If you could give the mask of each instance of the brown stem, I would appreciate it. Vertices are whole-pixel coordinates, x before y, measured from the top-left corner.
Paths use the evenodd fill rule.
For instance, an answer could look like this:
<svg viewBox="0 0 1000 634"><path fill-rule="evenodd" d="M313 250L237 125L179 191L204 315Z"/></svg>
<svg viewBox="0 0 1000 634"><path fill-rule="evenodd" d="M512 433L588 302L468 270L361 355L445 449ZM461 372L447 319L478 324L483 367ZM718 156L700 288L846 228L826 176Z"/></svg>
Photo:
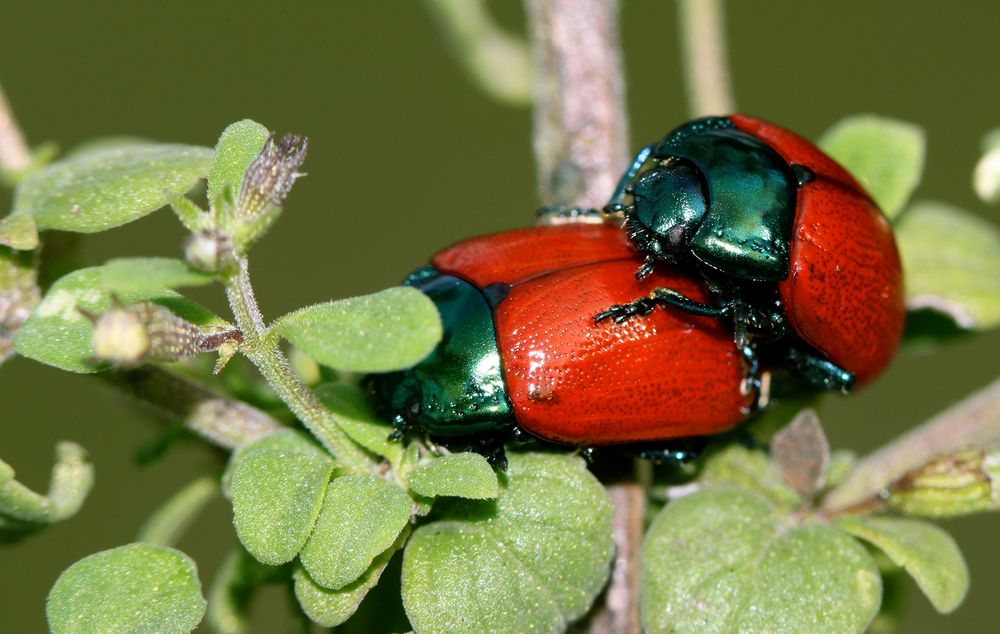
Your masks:
<svg viewBox="0 0 1000 634"><path fill-rule="evenodd" d="M826 496L823 505L827 510L837 511L878 497L881 491L909 472L926 464L936 457L973 447L988 446L1000 442L1000 378L991 384L861 460L844 481Z"/></svg>
<svg viewBox="0 0 1000 634"><path fill-rule="evenodd" d="M538 171L539 196L544 205L593 208L602 207L611 194L627 161L628 130L624 99L624 83L618 37L618 0L526 0L535 64L534 147ZM632 479L607 486L615 508L614 535L617 552L604 604L591 615L589 628L592 633L639 633L638 591L638 549L642 535L646 500L643 488Z"/></svg>
<svg viewBox="0 0 1000 634"><path fill-rule="evenodd" d="M538 170L539 193L542 204L600 208L608 199L627 160L627 119L624 106L624 83L618 39L618 0L526 0L535 64L534 148Z"/></svg>
<svg viewBox="0 0 1000 634"><path fill-rule="evenodd" d="M605 595L605 604L590 618L589 629L590 634L638 634L641 630L638 607L639 585L639 549L643 534L646 505L646 495L642 486L635 482L623 482L607 485L607 491L614 505L613 534L616 551L610 582Z"/></svg>
<svg viewBox="0 0 1000 634"><path fill-rule="evenodd" d="M133 397L142 405L153 409L155 413L182 424L218 446L231 450L283 428L282 424L265 413L245 403L220 396L175 374L154 366L145 366L134 370L102 373L101 378Z"/></svg>
<svg viewBox="0 0 1000 634"><path fill-rule="evenodd" d="M0 87L0 169L14 171L25 169L31 164L32 157L29 149L14 117L1 86Z"/></svg>

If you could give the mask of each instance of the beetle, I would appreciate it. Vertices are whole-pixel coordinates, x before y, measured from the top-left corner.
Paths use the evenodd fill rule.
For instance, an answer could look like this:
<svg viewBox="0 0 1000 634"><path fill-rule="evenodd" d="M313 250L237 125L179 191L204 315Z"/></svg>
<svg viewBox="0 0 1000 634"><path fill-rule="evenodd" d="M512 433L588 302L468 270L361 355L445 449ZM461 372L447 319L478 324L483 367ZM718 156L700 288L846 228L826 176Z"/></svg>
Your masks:
<svg viewBox="0 0 1000 634"><path fill-rule="evenodd" d="M860 184L842 167L807 140L783 128L745 115L707 117L686 123L639 152L602 213L625 225L628 237L645 258L635 274L640 279L649 276L658 262L673 262L696 270L708 287L711 301L705 302L669 285L660 285L634 301L614 304L596 315L596 319L622 322L653 312L657 306L679 308L695 314L726 318L732 321L735 341L744 355L748 381L757 387L759 370L758 348L761 343L785 339L786 361L816 386L845 392L876 377L889 363L902 335L905 312L900 260L890 224Z"/></svg>
<svg viewBox="0 0 1000 634"><path fill-rule="evenodd" d="M632 274L641 259L620 229L609 225L569 224L560 226L526 228L463 241L434 255L431 266L416 271L404 282L430 296L440 312L445 334L435 350L411 369L368 377L378 403L399 428L417 428L450 447L477 450L503 466L503 440L526 433L547 441L584 447L665 441L657 451L645 450L645 455L673 462L691 458L699 443L683 439L713 435L736 426L756 408L756 396L741 389L743 373L741 355L724 321L679 310L660 310L646 318L619 324L594 322L593 315L610 303L619 303L666 285L697 301L708 301L708 290L698 277L667 263L657 264L641 281Z"/></svg>

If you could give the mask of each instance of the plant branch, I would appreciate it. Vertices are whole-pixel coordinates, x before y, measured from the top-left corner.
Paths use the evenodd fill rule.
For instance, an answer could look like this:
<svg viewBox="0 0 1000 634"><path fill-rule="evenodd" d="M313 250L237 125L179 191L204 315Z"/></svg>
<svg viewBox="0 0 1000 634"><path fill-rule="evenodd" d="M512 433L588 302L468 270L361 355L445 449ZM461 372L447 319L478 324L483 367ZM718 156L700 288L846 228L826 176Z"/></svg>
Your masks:
<svg viewBox="0 0 1000 634"><path fill-rule="evenodd" d="M624 83L618 39L618 0L526 0L535 62L534 148L538 172L539 195L543 205L560 205L570 207L602 207L611 194L627 161L627 118L624 106Z"/></svg>
<svg viewBox="0 0 1000 634"><path fill-rule="evenodd" d="M283 428L282 424L265 413L243 402L220 396L175 374L154 366L145 366L134 370L100 373L100 377L110 384L130 395L141 405L153 409L155 413L185 426L218 446L232 450Z"/></svg>
<svg viewBox="0 0 1000 634"><path fill-rule="evenodd" d="M457 58L463 63L468 74L484 92L499 100L516 105L529 105L532 99L531 70L531 57L526 43L523 39L504 32L493 21L484 0L423 0L429 12L438 24Z"/></svg>
<svg viewBox="0 0 1000 634"><path fill-rule="evenodd" d="M833 511L853 507L879 497L883 490L910 472L926 464L935 458L970 448L991 446L1000 443L1000 378L991 384L861 460L844 481L826 496L822 506Z"/></svg>
<svg viewBox="0 0 1000 634"><path fill-rule="evenodd" d="M723 0L679 0L678 7L683 60L690 113L695 116L731 114L735 109L727 58Z"/></svg>
<svg viewBox="0 0 1000 634"><path fill-rule="evenodd" d="M370 471L373 463L358 446L354 444L340 428L333 414L320 403L308 387L293 371L287 359L278 346L278 342L269 336L251 286L246 258L240 258L237 263L237 270L227 277L225 284L227 296L239 326L244 334L244 342L240 350L255 365L277 394L310 431L349 472L361 473Z"/></svg>
<svg viewBox="0 0 1000 634"><path fill-rule="evenodd" d="M187 530L207 504L220 494L219 479L216 475L205 475L197 478L183 487L154 512L141 529L137 541L167 547L175 546L180 538Z"/></svg>
<svg viewBox="0 0 1000 634"><path fill-rule="evenodd" d="M22 170L30 166L32 159L31 153L17 124L3 90L0 84L0 169L8 171L17 171Z"/></svg>
<svg viewBox="0 0 1000 634"><path fill-rule="evenodd" d="M526 0L536 66L535 73L534 148L536 157L540 199L543 204L590 208L604 206L627 162L628 128L624 100L624 83L618 37L618 0ZM591 616L589 628L592 633L639 633L638 590L638 548L643 533L646 502L644 489L632 478L607 486L614 505L614 536L617 552L604 604Z"/></svg>

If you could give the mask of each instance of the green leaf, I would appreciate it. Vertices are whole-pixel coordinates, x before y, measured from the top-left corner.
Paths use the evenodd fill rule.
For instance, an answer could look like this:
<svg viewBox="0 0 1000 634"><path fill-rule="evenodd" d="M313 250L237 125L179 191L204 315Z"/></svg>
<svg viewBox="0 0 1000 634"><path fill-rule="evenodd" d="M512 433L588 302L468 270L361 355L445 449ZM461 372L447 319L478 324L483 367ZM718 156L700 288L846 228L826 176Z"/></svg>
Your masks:
<svg viewBox="0 0 1000 634"><path fill-rule="evenodd" d="M416 364L434 349L442 335L441 321L435 305L426 295L411 287L395 287L373 294L309 306L279 318L273 325L274 330L322 364L339 369L360 372L387 372L403 369Z"/></svg>
<svg viewBox="0 0 1000 634"><path fill-rule="evenodd" d="M339 383L327 383L317 387L316 392L317 397L337 418L338 425L349 437L364 448L387 459L394 465L399 465L404 449L403 444L398 441L389 441L389 436L394 430L392 426L386 423L373 412L368 400L367 394L357 387Z"/></svg>
<svg viewBox="0 0 1000 634"><path fill-rule="evenodd" d="M921 202L912 206L900 220L895 230L904 272L908 309L930 309L949 316L959 327L966 329L987 329L1000 325L1000 232L995 225L959 209L938 202Z"/></svg>
<svg viewBox="0 0 1000 634"><path fill-rule="evenodd" d="M40 298L40 290L37 284L37 259L33 253L16 251L0 245L0 307L0 345L0 365L13 354L13 340L16 334L38 303Z"/></svg>
<svg viewBox="0 0 1000 634"><path fill-rule="evenodd" d="M440 520L419 527L408 541L403 559L402 594L408 618L417 632L523 632L527 623L540 632L565 630L568 624L584 615L606 581L613 552L611 533L612 505L603 487L587 470L581 458L559 454L511 453L504 487L497 501L450 500L442 504Z"/></svg>
<svg viewBox="0 0 1000 634"><path fill-rule="evenodd" d="M866 189L888 217L893 219L901 211L922 177L926 144L924 131L918 126L895 119L873 115L860 115L841 120L821 137L818 146L845 167Z"/></svg>
<svg viewBox="0 0 1000 634"><path fill-rule="evenodd" d="M491 499L499 496L499 488L496 473L483 456L476 453L467 452L454 454L437 459L416 469L410 476L409 485L412 490L424 497L450 496L474 499Z"/></svg>
<svg viewBox="0 0 1000 634"><path fill-rule="evenodd" d="M974 171L973 183L975 191L983 201L994 204L1000 202L1000 129L995 129L986 135L983 143L984 154L978 162Z"/></svg>
<svg viewBox="0 0 1000 634"><path fill-rule="evenodd" d="M262 150L269 135L268 129L248 118L230 125L224 130L217 143L208 178L208 200L213 206L228 189L234 200L238 195L246 169Z"/></svg>
<svg viewBox="0 0 1000 634"><path fill-rule="evenodd" d="M881 599L881 581L876 564L863 546L835 527L816 524L790 525L786 517L760 495L727 487L709 487L667 505L655 519L643 543L641 554L642 587L641 594L642 621L647 632L786 632L835 633L862 632L877 614Z"/></svg>
<svg viewBox="0 0 1000 634"><path fill-rule="evenodd" d="M0 220L0 244L19 250L30 250L36 248L39 240L37 227L33 217L27 213L13 213Z"/></svg>
<svg viewBox="0 0 1000 634"><path fill-rule="evenodd" d="M301 565L293 573L295 594L301 606L310 619L325 627L335 627L345 622L354 614L369 590L375 587L392 557L405 541L408 531L404 531L395 544L377 556L366 571L357 579L344 587L334 590L322 586L315 582Z"/></svg>
<svg viewBox="0 0 1000 634"><path fill-rule="evenodd" d="M215 278L210 274L192 269L185 263L177 259L156 257L114 258L102 266L101 284L104 290L110 293L143 292L203 285L213 282Z"/></svg>
<svg viewBox="0 0 1000 634"><path fill-rule="evenodd" d="M103 151L134 146L141 146L154 144L154 141L140 137L124 135L101 137L85 141L75 146L66 152L62 158L67 159Z"/></svg>
<svg viewBox="0 0 1000 634"><path fill-rule="evenodd" d="M240 450L233 458L235 466L232 472L231 490L236 530L242 545L259 561L272 565L279 565L292 560L300 551L313 530L334 466L332 458L298 431L285 430L266 437Z"/></svg>
<svg viewBox="0 0 1000 634"><path fill-rule="evenodd" d="M910 574L938 612L949 613L956 609L962 602L967 593L969 585L969 573L964 559L953 538L937 526L920 520L882 517L855 517L841 519L837 524L842 529L871 543L880 549L894 562Z"/></svg>
<svg viewBox="0 0 1000 634"><path fill-rule="evenodd" d="M202 619L206 605L193 561L180 551L143 544L131 544L91 555L75 563L62 573L49 594L46 610L49 626L53 633L132 632L183 633L192 631Z"/></svg>
<svg viewBox="0 0 1000 634"><path fill-rule="evenodd" d="M166 144L134 144L85 153L53 164L33 174L23 181L16 191L14 211L33 215L39 229L55 229L87 233L103 231L134 221L166 205L172 195L186 192L208 173L213 151L201 147Z"/></svg>
<svg viewBox="0 0 1000 634"><path fill-rule="evenodd" d="M113 307L113 300L103 287L104 267L92 267L75 271L61 278L53 284L15 338L13 347L22 355L71 372L90 373L105 369L109 365L93 360L94 352L91 344L93 325L81 310L94 314L104 313ZM204 328L231 326L200 305L172 291L163 289L146 289L116 293L118 298L126 304L141 301L146 301L161 305L187 321Z"/></svg>
<svg viewBox="0 0 1000 634"><path fill-rule="evenodd" d="M315 582L328 589L340 589L361 577L379 554L385 551L394 543L409 521L413 502L400 487L372 474L338 477L329 485L315 528L301 552L300 557L303 566Z"/></svg>
<svg viewBox="0 0 1000 634"><path fill-rule="evenodd" d="M766 453L760 450L752 450L736 444L732 444L722 449L712 453L704 460L699 480L700 484L727 484L758 493L774 504L784 509L790 509L801 504L801 496L785 482L781 471L775 463L769 459Z"/></svg>

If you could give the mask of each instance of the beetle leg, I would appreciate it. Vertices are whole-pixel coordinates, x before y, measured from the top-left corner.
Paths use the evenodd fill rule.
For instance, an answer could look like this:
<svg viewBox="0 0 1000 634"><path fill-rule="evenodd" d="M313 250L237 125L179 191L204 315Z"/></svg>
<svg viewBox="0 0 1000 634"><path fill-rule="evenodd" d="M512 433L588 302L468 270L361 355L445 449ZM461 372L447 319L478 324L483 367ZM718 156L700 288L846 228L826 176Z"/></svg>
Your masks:
<svg viewBox="0 0 1000 634"><path fill-rule="evenodd" d="M535 211L535 225L589 224L602 224L606 222L607 216L600 210L592 208L572 207L567 207L560 205L543 206Z"/></svg>
<svg viewBox="0 0 1000 634"><path fill-rule="evenodd" d="M649 460L656 464L663 465L680 465L688 463L700 457L707 444L705 437L687 437L658 442L638 443L625 446L625 450L639 458Z"/></svg>
<svg viewBox="0 0 1000 634"><path fill-rule="evenodd" d="M754 395L754 403L751 407L755 409L761 392L761 379L760 364L755 345L751 341L749 327L753 322L747 305L742 302L731 302L730 306L733 313L735 343L742 356L744 369L744 376L740 390L743 395Z"/></svg>
<svg viewBox="0 0 1000 634"><path fill-rule="evenodd" d="M613 305L595 316L595 323L609 318L616 323L622 323L632 317L647 315L653 311L657 306L666 307L674 307L696 315L715 317L721 317L731 314L734 304L728 303L716 306L695 301L674 290L666 288L655 288L647 297L643 297L627 304L619 304Z"/></svg>
<svg viewBox="0 0 1000 634"><path fill-rule="evenodd" d="M838 391L845 394L849 392L854 384L855 378L853 374L822 357L812 352L808 352L795 348L789 348L786 354L790 365L811 385L819 389Z"/></svg>

